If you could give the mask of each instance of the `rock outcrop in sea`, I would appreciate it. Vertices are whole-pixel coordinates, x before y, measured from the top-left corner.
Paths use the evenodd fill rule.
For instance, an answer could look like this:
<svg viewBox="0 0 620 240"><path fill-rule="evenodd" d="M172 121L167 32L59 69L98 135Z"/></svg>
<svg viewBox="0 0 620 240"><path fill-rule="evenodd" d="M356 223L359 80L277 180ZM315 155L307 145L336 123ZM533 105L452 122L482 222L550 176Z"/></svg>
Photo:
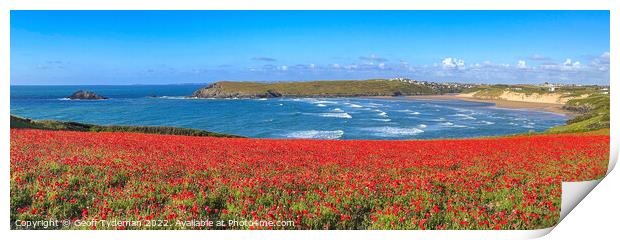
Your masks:
<svg viewBox="0 0 620 240"><path fill-rule="evenodd" d="M68 98L74 100L99 100L108 99L108 98L97 94L94 92L82 90L78 90L80 91L77 91L71 95L66 98Z"/></svg>
<svg viewBox="0 0 620 240"><path fill-rule="evenodd" d="M223 87L218 83L214 83L203 88L196 90L192 95L192 97L199 98L273 98L282 97L282 94L274 90L267 90L263 92L254 92L232 91L234 92L229 91L225 91Z"/></svg>

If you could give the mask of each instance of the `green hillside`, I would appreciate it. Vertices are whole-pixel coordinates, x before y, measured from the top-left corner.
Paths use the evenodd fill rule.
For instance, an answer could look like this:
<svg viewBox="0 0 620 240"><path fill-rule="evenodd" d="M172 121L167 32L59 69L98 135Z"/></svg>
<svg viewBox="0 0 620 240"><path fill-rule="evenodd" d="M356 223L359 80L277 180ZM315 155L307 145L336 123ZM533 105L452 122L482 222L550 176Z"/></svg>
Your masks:
<svg viewBox="0 0 620 240"><path fill-rule="evenodd" d="M34 120L10 115L10 128L25 128L49 130L66 130L73 131L96 132L130 132L139 133L158 134L173 135L196 136L223 137L228 137L237 138L241 136L217 133L201 130L185 128L158 126L107 126L88 124L73 122L68 122L52 120Z"/></svg>
<svg viewBox="0 0 620 240"><path fill-rule="evenodd" d="M333 97L370 96L389 96L412 95L440 94L452 91L439 85L427 85L397 81L375 79L373 80L352 80L330 81L290 82L261 83L257 82L236 82L224 81L215 83L207 87L199 89L194 93L194 97L276 97L283 96L299 97L310 96Z"/></svg>
<svg viewBox="0 0 620 240"><path fill-rule="evenodd" d="M610 128L610 96L607 94L594 94L584 99L577 99L569 100L563 108L571 111L580 113L580 115L568 121L565 125L552 128L546 132L552 133L573 132L578 132L589 131L607 128Z"/></svg>

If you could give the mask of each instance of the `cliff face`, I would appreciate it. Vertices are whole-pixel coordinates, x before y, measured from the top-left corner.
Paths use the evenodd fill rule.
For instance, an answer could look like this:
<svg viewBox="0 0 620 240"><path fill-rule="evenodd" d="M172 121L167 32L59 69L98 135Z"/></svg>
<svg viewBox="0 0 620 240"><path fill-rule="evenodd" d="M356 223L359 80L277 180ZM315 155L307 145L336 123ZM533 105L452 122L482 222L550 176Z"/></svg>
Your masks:
<svg viewBox="0 0 620 240"><path fill-rule="evenodd" d="M269 90L258 92L231 91L227 91L220 83L213 83L206 87L199 89L192 94L192 97L201 98L273 98L283 96L278 92L273 90Z"/></svg>

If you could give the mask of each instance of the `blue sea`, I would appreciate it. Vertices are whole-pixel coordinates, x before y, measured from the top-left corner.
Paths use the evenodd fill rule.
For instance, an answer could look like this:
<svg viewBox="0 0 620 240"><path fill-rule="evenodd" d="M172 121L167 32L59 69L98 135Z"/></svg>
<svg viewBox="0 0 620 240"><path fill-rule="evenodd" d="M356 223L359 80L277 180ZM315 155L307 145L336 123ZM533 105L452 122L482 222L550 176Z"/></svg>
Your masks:
<svg viewBox="0 0 620 240"><path fill-rule="evenodd" d="M257 138L363 139L411 139L456 138L502 135L544 130L563 123L567 120L566 116L552 113L512 109L495 108L493 104L453 100L429 100L354 98L286 98L264 99L187 99L182 96L188 96L203 85L137 85L133 86L11 86L11 114L34 119L49 119L107 125L137 125L185 127ZM67 96L80 89L89 90L110 98L106 100L66 100Z"/></svg>

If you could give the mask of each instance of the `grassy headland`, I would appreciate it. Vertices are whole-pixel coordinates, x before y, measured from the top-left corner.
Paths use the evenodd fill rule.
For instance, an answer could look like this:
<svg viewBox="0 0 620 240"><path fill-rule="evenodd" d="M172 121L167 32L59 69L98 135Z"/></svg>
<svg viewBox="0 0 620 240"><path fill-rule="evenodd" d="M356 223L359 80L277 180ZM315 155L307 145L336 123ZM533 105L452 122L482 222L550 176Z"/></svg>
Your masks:
<svg viewBox="0 0 620 240"><path fill-rule="evenodd" d="M231 82L227 81L217 82L201 89L197 90L192 97L205 98L234 98L232 97L247 98L284 97L347 97L370 96L389 96L442 94L453 92L458 92L461 90L446 84L415 84L403 81L379 79L374 79L370 80L351 80L329 81L286 82L267 83L251 82Z"/></svg>
<svg viewBox="0 0 620 240"><path fill-rule="evenodd" d="M197 136L220 137L239 138L240 136L218 133L195 129L161 126L106 126L74 122L70 122L51 120L34 120L10 115L10 128L24 128L48 130L64 130L88 132L129 132L155 134L172 135Z"/></svg>
<svg viewBox="0 0 620 240"><path fill-rule="evenodd" d="M552 128L546 132L553 133L576 132L594 131L594 130L610 128L610 96L605 94L593 94L586 98L569 100L563 107L567 110L580 113L578 116L568 121L565 125Z"/></svg>

